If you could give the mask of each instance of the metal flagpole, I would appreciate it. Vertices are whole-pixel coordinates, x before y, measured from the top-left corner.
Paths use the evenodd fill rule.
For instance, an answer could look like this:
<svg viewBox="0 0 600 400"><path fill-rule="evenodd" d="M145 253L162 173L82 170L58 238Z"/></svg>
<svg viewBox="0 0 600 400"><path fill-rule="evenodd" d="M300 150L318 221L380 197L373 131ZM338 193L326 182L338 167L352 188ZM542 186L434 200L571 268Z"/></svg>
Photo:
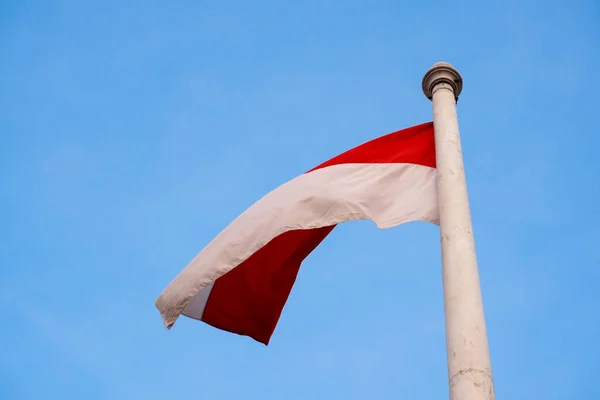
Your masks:
<svg viewBox="0 0 600 400"><path fill-rule="evenodd" d="M495 399L489 351L470 213L456 109L456 102L462 89L462 77L452 65L442 62L434 65L425 75L422 82L422 87L426 97L432 100L436 153L436 161L441 240L447 356L450 400L491 400Z"/></svg>

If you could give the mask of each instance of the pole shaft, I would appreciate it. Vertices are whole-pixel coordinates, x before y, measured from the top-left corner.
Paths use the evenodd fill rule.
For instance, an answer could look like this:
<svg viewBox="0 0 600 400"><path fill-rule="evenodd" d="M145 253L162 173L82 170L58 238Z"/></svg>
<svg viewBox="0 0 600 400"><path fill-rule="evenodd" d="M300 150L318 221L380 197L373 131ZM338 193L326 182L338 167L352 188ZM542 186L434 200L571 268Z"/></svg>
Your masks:
<svg viewBox="0 0 600 400"><path fill-rule="evenodd" d="M429 96L432 100L435 137L437 178L441 241L448 370L450 400L491 400L495 399L488 343L472 227L456 109L456 101L462 87L462 79L456 70L448 64L436 64L430 72L440 65L447 69L438 71L437 79L431 79L433 74L429 74ZM456 76L447 75L450 80L443 79L445 73L455 73Z"/></svg>

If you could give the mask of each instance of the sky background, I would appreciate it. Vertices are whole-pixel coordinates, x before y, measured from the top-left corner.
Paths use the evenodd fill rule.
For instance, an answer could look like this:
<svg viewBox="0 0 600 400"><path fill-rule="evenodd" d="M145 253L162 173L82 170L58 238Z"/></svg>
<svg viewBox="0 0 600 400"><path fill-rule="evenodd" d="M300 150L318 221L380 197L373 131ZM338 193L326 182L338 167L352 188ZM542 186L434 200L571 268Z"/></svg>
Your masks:
<svg viewBox="0 0 600 400"><path fill-rule="evenodd" d="M451 61L463 75L465 84L458 108L497 397L501 399L600 399L600 310L599 102L595 86L600 62L600 3L596 1L298 1L0 1L0 398L5 399L438 399L448 396L438 227L423 222L380 231L370 221L343 224L305 261L269 347L182 317L170 332L164 326L153 302L174 276L231 220L270 190L327 159L376 136L431 120L431 105L421 92L421 77L435 61Z"/></svg>

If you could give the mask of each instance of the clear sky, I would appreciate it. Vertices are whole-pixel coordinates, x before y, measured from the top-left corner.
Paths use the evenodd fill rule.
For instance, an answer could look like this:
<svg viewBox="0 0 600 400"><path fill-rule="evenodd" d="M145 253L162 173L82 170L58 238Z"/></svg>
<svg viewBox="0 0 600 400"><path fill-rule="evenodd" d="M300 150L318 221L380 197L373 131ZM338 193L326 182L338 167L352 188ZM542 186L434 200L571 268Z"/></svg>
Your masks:
<svg viewBox="0 0 600 400"><path fill-rule="evenodd" d="M450 61L462 72L466 84L458 107L497 396L501 399L600 399L600 307L599 106L596 84L600 62L600 4L596 1L325 1L0 1L0 399L16 399L440 399L448 396L438 227L422 222L380 231L369 221L341 225L305 262L269 347L182 317L170 332L164 326L153 302L172 278L229 222L268 191L334 155L379 135L431 120L431 106L420 90L422 74L436 61Z"/></svg>

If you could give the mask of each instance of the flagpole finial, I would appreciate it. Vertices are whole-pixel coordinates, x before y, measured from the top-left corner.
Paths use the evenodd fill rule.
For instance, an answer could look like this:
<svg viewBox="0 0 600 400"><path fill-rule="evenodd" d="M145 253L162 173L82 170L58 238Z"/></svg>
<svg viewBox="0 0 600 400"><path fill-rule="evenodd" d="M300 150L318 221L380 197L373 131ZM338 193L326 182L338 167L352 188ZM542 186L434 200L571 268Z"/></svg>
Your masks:
<svg viewBox="0 0 600 400"><path fill-rule="evenodd" d="M449 86L447 88L452 90L457 101L462 90L463 82L461 75L452 65L446 62L438 62L429 69L424 76L422 82L422 88L426 97L431 100L433 96L434 88L439 84L445 84Z"/></svg>

